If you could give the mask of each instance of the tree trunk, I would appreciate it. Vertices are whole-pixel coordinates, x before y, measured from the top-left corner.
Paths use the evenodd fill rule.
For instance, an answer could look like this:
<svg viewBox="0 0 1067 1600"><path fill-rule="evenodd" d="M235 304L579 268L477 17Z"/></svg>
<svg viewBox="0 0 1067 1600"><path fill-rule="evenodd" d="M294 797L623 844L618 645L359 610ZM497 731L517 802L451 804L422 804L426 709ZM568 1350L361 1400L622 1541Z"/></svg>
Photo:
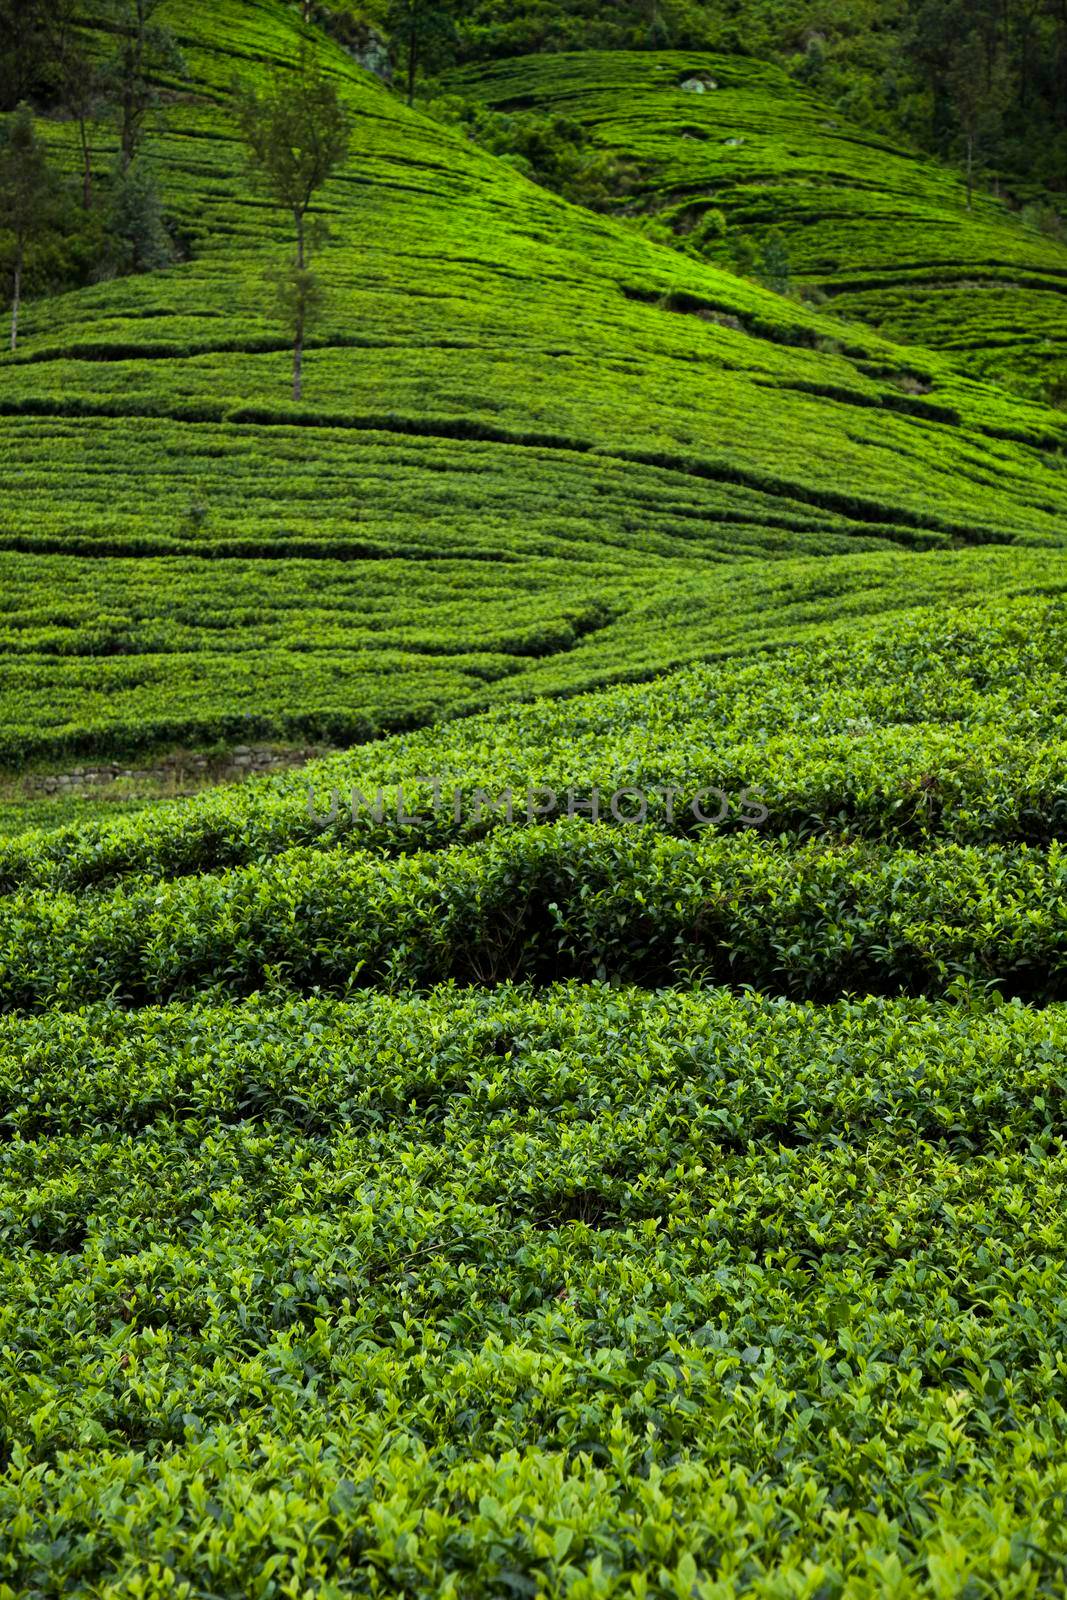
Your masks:
<svg viewBox="0 0 1067 1600"><path fill-rule="evenodd" d="M966 168L967 190L967 208L969 212L972 208L972 204L974 184L974 135L968 132L967 139L967 157Z"/></svg>
<svg viewBox="0 0 1067 1600"><path fill-rule="evenodd" d="M88 131L86 119L83 115L79 120L80 139L83 159L83 208L87 211L91 210L92 200L92 151L88 136Z"/></svg>
<svg viewBox="0 0 1067 1600"><path fill-rule="evenodd" d="M413 29L409 37L407 84L407 105L412 106L414 102L418 67L418 34Z"/></svg>
<svg viewBox="0 0 1067 1600"><path fill-rule="evenodd" d="M13 353L17 348L19 312L20 308L22 267L23 263L23 252L21 242L17 248L17 252L15 260L13 286L13 300L11 330L11 349Z"/></svg>
<svg viewBox="0 0 1067 1600"><path fill-rule="evenodd" d="M293 393L294 402L302 399L302 372L305 326L305 316L303 296L304 292L302 286L299 290L300 297L297 304L294 338ZM297 238L297 249L296 266L298 274L303 274L305 270L306 255L305 234L305 219L303 210L296 209L294 213Z"/></svg>
<svg viewBox="0 0 1067 1600"><path fill-rule="evenodd" d="M294 349L293 388L293 400L299 402L302 397L302 371L304 340L304 328L302 314L297 321Z"/></svg>
<svg viewBox="0 0 1067 1600"><path fill-rule="evenodd" d="M135 137L132 120L132 113L128 107L124 109L121 133L121 167L123 172L127 171L132 163L135 152Z"/></svg>

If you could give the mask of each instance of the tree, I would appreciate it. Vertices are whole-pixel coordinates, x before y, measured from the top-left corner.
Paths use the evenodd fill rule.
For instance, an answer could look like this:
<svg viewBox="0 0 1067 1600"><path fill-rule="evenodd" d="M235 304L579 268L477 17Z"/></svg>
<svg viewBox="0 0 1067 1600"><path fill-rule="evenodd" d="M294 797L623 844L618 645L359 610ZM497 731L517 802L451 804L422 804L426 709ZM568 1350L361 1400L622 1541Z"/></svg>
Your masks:
<svg viewBox="0 0 1067 1600"><path fill-rule="evenodd" d="M1014 74L1008 46L1007 10L1003 0L909 0L910 25L905 44L932 103L931 131L938 146L948 156L954 149L962 152L966 175L968 209L971 205L981 152L1001 134L1004 115L1013 102Z"/></svg>
<svg viewBox="0 0 1067 1600"><path fill-rule="evenodd" d="M398 49L405 81L407 104L413 105L419 70L444 64L456 39L454 16L455 0L390 0L384 24Z"/></svg>
<svg viewBox="0 0 1067 1600"><path fill-rule="evenodd" d="M82 162L82 203L86 212L91 208L93 193L93 152L90 129L105 103L105 87L99 67L85 48L78 24L80 0L52 0L44 14L44 27L49 53L49 75L54 83L62 107L77 124Z"/></svg>
<svg viewBox="0 0 1067 1600"><path fill-rule="evenodd" d="M23 276L29 249L50 232L56 215L61 193L59 181L50 168L45 150L37 136L33 115L28 105L22 103L15 114L0 150L0 229L5 237L12 281L11 349L16 351Z"/></svg>
<svg viewBox="0 0 1067 1600"><path fill-rule="evenodd" d="M291 267L279 282L279 295L294 341L294 399L301 399L303 347L310 316L321 301L321 290L310 272L307 215L316 194L343 161L349 147L350 120L334 86L304 49L294 73L275 73L264 93L246 92L238 98L238 120L252 166L273 200L291 215L295 233L296 255Z"/></svg>
<svg viewBox="0 0 1067 1600"><path fill-rule="evenodd" d="M161 269L171 264L173 257L172 244L163 222L162 208L157 185L144 157L139 157L124 170L120 168L116 176L110 216L110 227L115 269L121 273L141 273Z"/></svg>
<svg viewBox="0 0 1067 1600"><path fill-rule="evenodd" d="M302 398L303 358L306 336L322 309L324 298L321 283L314 273L294 261L268 273L268 281L274 289L279 317L290 332L293 343L293 397L297 402Z"/></svg>
<svg viewBox="0 0 1067 1600"><path fill-rule="evenodd" d="M44 87L47 55L47 41L45 31L46 12L41 0L0 0L0 112L11 112L22 103L38 96Z"/></svg>
<svg viewBox="0 0 1067 1600"><path fill-rule="evenodd" d="M972 208L976 163L982 143L995 137L1000 129L1003 114L1010 97L1007 66L1000 51L990 58L987 42L977 30L966 35L954 48L948 75L948 86L964 150L968 209Z"/></svg>
<svg viewBox="0 0 1067 1600"><path fill-rule="evenodd" d="M142 142L147 118L160 102L156 79L165 74L185 74L184 62L172 33L152 20L163 0L112 0L114 20L122 41L104 72L118 113L121 163L124 170L134 161Z"/></svg>
<svg viewBox="0 0 1067 1600"><path fill-rule="evenodd" d="M774 227L767 234L763 242L759 260L759 276L764 284L778 294L787 294L789 290L791 265L786 239L781 229Z"/></svg>

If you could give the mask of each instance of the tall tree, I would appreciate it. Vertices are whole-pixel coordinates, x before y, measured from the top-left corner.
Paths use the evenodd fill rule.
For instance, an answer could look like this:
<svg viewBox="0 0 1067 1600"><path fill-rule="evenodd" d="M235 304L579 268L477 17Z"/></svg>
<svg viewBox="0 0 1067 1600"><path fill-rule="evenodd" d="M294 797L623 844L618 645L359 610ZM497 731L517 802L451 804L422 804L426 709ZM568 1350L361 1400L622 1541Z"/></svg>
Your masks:
<svg viewBox="0 0 1067 1600"><path fill-rule="evenodd" d="M48 48L45 28L46 8L41 0L0 0L0 112L11 112L22 102L37 98L45 85Z"/></svg>
<svg viewBox="0 0 1067 1600"><path fill-rule="evenodd" d="M82 203L86 212L91 208L93 195L93 166L92 125L102 110L106 98L104 82L98 65L87 49L79 25L81 10L79 0L52 0L45 10L44 26L49 56L49 71L63 110L77 123L82 166Z"/></svg>
<svg viewBox="0 0 1067 1600"><path fill-rule="evenodd" d="M930 135L935 145L946 155L953 136L954 121L949 82L955 46L967 35L965 0L908 0L908 18L903 40L905 49L921 86L930 98Z"/></svg>
<svg viewBox="0 0 1067 1600"><path fill-rule="evenodd" d="M163 0L111 0L113 21L120 38L118 48L104 71L118 115L122 168L127 168L134 160L142 143L148 116L159 104L158 79L166 74L184 74L184 62L173 34L153 19Z"/></svg>
<svg viewBox="0 0 1067 1600"><path fill-rule="evenodd" d="M948 84L963 150L967 190L967 208L972 208L977 164L987 145L992 144L1000 131L1003 115L1010 98L1008 67L1002 52L998 47L990 57L988 41L977 28L963 36L953 49L948 76Z"/></svg>
<svg viewBox="0 0 1067 1600"><path fill-rule="evenodd" d="M21 104L12 119L0 150L0 228L10 269L12 289L11 350L17 349L23 274L30 248L51 231L59 204L61 191L59 181L49 165L44 147L38 138L32 112L28 105Z"/></svg>
<svg viewBox="0 0 1067 1600"><path fill-rule="evenodd" d="M293 396L301 399L304 341L310 319L321 300L321 289L310 270L307 216L315 196L346 157L350 138L350 120L334 86L304 47L294 72L275 73L264 92L247 91L238 97L238 119L253 168L273 200L293 218L296 252L292 267L278 284L279 296L293 335Z"/></svg>
<svg viewBox="0 0 1067 1600"><path fill-rule="evenodd" d="M455 12L457 0L390 0L385 19L385 25L399 56L405 82L407 104L413 104L420 71L434 68L446 63L456 40Z"/></svg>

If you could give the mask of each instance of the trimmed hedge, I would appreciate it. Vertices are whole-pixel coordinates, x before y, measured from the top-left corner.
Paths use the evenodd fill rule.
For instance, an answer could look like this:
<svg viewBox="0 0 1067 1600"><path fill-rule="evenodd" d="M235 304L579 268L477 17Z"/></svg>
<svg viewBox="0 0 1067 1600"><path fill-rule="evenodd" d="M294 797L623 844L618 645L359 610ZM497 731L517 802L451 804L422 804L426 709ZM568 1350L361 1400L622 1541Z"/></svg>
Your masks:
<svg viewBox="0 0 1067 1600"><path fill-rule="evenodd" d="M961 979L1041 1002L1067 999L1067 867L1060 847L1007 851L941 846L924 853L816 843L791 849L743 838L666 839L634 828L612 832L564 821L554 828L502 834L483 846L385 861L353 854L288 852L265 864L212 877L122 888L100 897L16 893L4 901L0 953L0 1005L25 1010L112 998L121 1005L142 1005L202 994L243 996L263 989L345 995L363 987L426 987L447 980L490 985L513 979L599 978L657 986L678 982L739 984L819 1001L854 992L940 994Z"/></svg>
<svg viewBox="0 0 1067 1600"><path fill-rule="evenodd" d="M700 594L672 597L575 641L571 649L480 692L497 701L544 687L559 692L594 676L628 675L650 645L667 654L674 626L728 653L726 659L642 684L566 699L508 706L314 763L298 774L228 789L114 823L0 842L0 887L99 888L141 874L167 878L266 861L284 850L362 850L391 855L478 841L508 819L488 802L513 789L513 826L525 824L529 789L548 786L558 799L535 798L535 823L553 822L598 788L602 819L611 824L610 799L619 788L641 789L648 803L646 826L684 836L699 830L691 800L712 785L730 799L719 828L731 832L755 820L759 808L740 804L745 789L761 790L766 837L882 840L919 848L938 842L1047 845L1067 838L1067 752L1063 737L1067 640L1061 592L1067 576L1051 558L990 555L925 560L923 595L916 595L912 561L820 562L727 574L708 591L718 599L701 628L694 617ZM943 603L960 591L977 598L983 588L1005 591L1005 599L957 608ZM810 643L747 656L756 642L806 635ZM267 639L273 625L268 612L250 624ZM436 812L429 779L442 785ZM749 619L763 607L762 635ZM703 815L723 810L713 798Z"/></svg>

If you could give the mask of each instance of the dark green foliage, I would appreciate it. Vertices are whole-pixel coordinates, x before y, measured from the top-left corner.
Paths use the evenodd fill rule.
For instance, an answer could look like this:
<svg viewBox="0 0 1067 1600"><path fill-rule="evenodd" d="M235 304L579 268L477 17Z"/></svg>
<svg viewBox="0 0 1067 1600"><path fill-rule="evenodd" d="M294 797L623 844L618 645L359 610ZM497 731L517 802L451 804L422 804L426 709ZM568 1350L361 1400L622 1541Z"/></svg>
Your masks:
<svg viewBox="0 0 1067 1600"><path fill-rule="evenodd" d="M93 205L95 124L107 106L108 75L98 59L92 54L80 29L81 12L79 0L51 0L45 16L51 67L60 109L76 123L81 153L83 209L88 212Z"/></svg>
<svg viewBox="0 0 1067 1600"><path fill-rule="evenodd" d="M1003 115L1010 98L1006 63L999 49L995 49L991 57L986 43L977 31L963 33L953 44L947 83L963 153L967 187L967 208L972 206L976 175L988 147L995 147L1002 130Z"/></svg>
<svg viewBox="0 0 1067 1600"><path fill-rule="evenodd" d="M0 0L0 113L13 112L20 104L46 95L49 88L49 51L45 9L41 0Z"/></svg>
<svg viewBox="0 0 1067 1600"><path fill-rule="evenodd" d="M408 105L413 104L420 73L437 70L451 63L456 42L455 16L458 8L457 0L388 0L384 14L385 26L391 36L401 72Z"/></svg>
<svg viewBox="0 0 1067 1600"><path fill-rule="evenodd" d="M1010 166L1018 177L1062 188L1062 164L1057 168L1067 137L1063 92L1067 84L1067 15L1055 0L1006 0L1002 3L963 4L960 0L907 0L906 19L901 36L908 58L926 94L926 137L942 152L961 147L970 189L977 162L991 159Z"/></svg>
<svg viewBox="0 0 1067 1600"><path fill-rule="evenodd" d="M447 96L427 102L421 109L447 124L459 126L474 143L498 156L502 156L537 183L575 203L597 211L616 207L632 186L633 176L619 159L591 144L582 126L563 115L517 112L510 114L499 113L457 96Z"/></svg>
<svg viewBox="0 0 1067 1600"><path fill-rule="evenodd" d="M721 12L703 0L529 0L519 8L505 0L477 0L463 11L460 30L461 59L482 60L524 53L555 53L583 49L706 49L724 41Z"/></svg>
<svg viewBox="0 0 1067 1600"><path fill-rule="evenodd" d="M49 164L46 151L38 136L31 107L23 103L3 132L0 147L0 247L9 279L11 307L10 346L13 352L17 347L23 277L34 249L43 246L56 229L60 205L59 179Z"/></svg>
<svg viewBox="0 0 1067 1600"><path fill-rule="evenodd" d="M772 228L765 236L760 253L758 265L761 280L776 293L784 294L788 292L790 285L790 260L786 238L781 228Z"/></svg>
<svg viewBox="0 0 1067 1600"><path fill-rule="evenodd" d="M118 125L121 163L124 169L133 162L141 147L149 119L160 104L160 79L185 76L185 64L172 31L156 18L165 0L106 0L105 18L110 30L118 34L119 43L104 65L103 74L109 96L115 108Z"/></svg>
<svg viewBox="0 0 1067 1600"><path fill-rule="evenodd" d="M156 175L145 157L139 157L116 172L110 199L109 227L114 244L113 264L119 273L143 273L164 268L174 260L174 250L163 220L162 207Z"/></svg>

